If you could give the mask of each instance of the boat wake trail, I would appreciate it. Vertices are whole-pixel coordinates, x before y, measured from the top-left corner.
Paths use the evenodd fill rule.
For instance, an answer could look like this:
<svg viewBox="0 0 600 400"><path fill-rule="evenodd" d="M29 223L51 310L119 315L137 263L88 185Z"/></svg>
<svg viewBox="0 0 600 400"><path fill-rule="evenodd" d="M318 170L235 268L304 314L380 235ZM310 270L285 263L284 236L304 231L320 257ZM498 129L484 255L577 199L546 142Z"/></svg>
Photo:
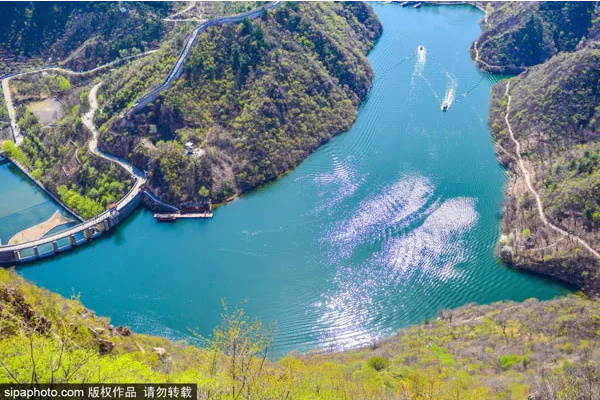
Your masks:
<svg viewBox="0 0 600 400"><path fill-rule="evenodd" d="M427 61L427 51L424 46L419 46L417 49L417 58L413 72L411 80L411 91L415 90L416 86L416 79L419 78L423 80L426 84L435 98L437 102L441 104L442 100L437 93L429 79L424 75L424 71L425 65Z"/></svg>
<svg viewBox="0 0 600 400"><path fill-rule="evenodd" d="M427 53L425 48L423 46L419 46L418 50L417 48L418 57L417 64L421 66L421 73L423 68L426 62L427 57Z"/></svg>
<svg viewBox="0 0 600 400"><path fill-rule="evenodd" d="M446 74L448 81L446 88L445 96L443 100L441 105L443 109L447 109L451 107L454 101L456 89L457 89L457 81L455 77L447 72Z"/></svg>
<svg viewBox="0 0 600 400"><path fill-rule="evenodd" d="M427 59L427 52L424 46L419 46L417 49L417 58L415 64L411 81L411 86L414 90L415 78L420 77L424 79L423 73Z"/></svg>

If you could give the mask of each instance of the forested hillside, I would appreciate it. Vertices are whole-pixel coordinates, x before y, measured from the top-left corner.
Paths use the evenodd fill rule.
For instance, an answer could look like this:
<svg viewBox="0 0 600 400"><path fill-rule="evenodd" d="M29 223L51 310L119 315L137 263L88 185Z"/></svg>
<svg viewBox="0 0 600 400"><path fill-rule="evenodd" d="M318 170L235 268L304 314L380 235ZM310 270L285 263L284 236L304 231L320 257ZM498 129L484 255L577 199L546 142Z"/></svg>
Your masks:
<svg viewBox="0 0 600 400"><path fill-rule="evenodd" d="M511 80L511 124L521 147L521 153L531 171L534 184L540 194L548 218L557 225L587 240L592 247L600 248L600 238L597 233L600 226L600 166L598 162L600 146L599 140L600 114L600 50L587 48L573 53L563 53ZM535 199L527 188L513 158L500 151L503 162L509 165L512 177L507 195L509 199L503 224L504 239L502 254L509 262L552 275L576 284L596 293L600 287L600 264L594 256L575 241L545 226L540 220ZM497 143L513 155L515 150L504 120L507 103L504 83L494 87L490 118L493 135Z"/></svg>
<svg viewBox="0 0 600 400"><path fill-rule="evenodd" d="M164 19L169 9L185 11L186 4L170 3L87 3L3 3L9 25L3 25L0 34L2 42L2 61L8 63L1 73L10 72L11 68L19 71L37 64L46 65L55 63L74 70L88 70L93 69L93 73L79 75L53 72L43 72L15 77L10 80L10 90L16 110L18 125L25 136L20 149L13 145L3 95L0 104L0 141L8 140L2 147L12 159L19 162L68 206L84 218L95 216L120 199L130 187L131 179L122 168L90 154L86 148L91 133L83 126L81 118L88 108L88 92L91 86L110 69L94 69L109 62L117 77L128 62L143 63L143 58L136 60L126 58L154 47L155 53L146 56L154 60L161 60L160 68L151 71L150 76L158 82L172 64L186 34L198 22L173 22ZM212 5L197 2L191 10L199 18L244 11L250 7L257 7L256 2L243 3L231 2ZM153 79L146 79L147 84L153 84Z"/></svg>
<svg viewBox="0 0 600 400"><path fill-rule="evenodd" d="M510 135L505 117L509 107L505 81L496 85L492 92L490 123L500 159L508 167L511 178L507 190L507 200L498 252L510 265L553 276L576 285L595 295L600 295L600 262L597 255L582 243L586 243L597 252L600 248L598 232L600 225L600 168L599 164L600 136L600 44L596 41L599 9L596 3L513 3L493 4L478 44L480 58L500 68L492 68L480 63L484 69L512 71L530 67L509 81L511 98L509 120L520 148L520 153L534 189L539 194L542 207L549 223L544 223L534 194L528 186L518 160L517 147ZM516 31L531 45L526 46L515 42Z"/></svg>
<svg viewBox="0 0 600 400"><path fill-rule="evenodd" d="M590 37L595 35L598 16L595 2L570 2L559 1L555 2L490 2L487 7L488 12L487 23L482 24L482 34L475 44L480 58L485 62L480 63L480 67L497 73L519 73L525 68L545 61L553 55L563 51L573 51Z"/></svg>
<svg viewBox="0 0 600 400"><path fill-rule="evenodd" d="M61 62L65 66L78 70L88 69L117 58L140 53L156 46L167 30L163 25L162 17L167 15L169 4L165 2L128 2L124 3L112 2L4 2L0 3L0 12L4 22L0 27L0 44L4 51L3 57L16 63L30 57L45 59L44 64Z"/></svg>
<svg viewBox="0 0 600 400"><path fill-rule="evenodd" d="M107 86L103 93L105 110L110 110L108 125L101 143L110 152L130 157L149 171L152 188L165 200L176 203L209 197L215 201L220 201L270 181L295 166L318 146L335 135L349 129L355 119L357 106L369 91L373 75L365 56L381 32L381 26L369 6L362 3L287 3L257 21L246 20L239 25L213 27L200 36L181 79L158 100L123 125L117 115L126 104L131 104L139 92L126 83L145 81L139 78L155 67L148 65L141 69L126 72L127 81L120 85L118 80ZM186 155L183 145L189 141L196 147L193 155ZM130 98L123 98L123 93L132 93Z"/></svg>
<svg viewBox="0 0 600 400"><path fill-rule="evenodd" d="M13 137L9 129L2 129L8 124L3 95L0 104L0 141L8 140L2 147L12 159L19 162L69 207L84 218L90 218L104 211L108 205L120 199L131 186L131 178L122 169L88 153L87 148L90 132L84 128L81 118L88 106L86 96L93 79L104 71L100 70L97 74L81 75L43 72L12 78L9 85L17 116L17 122L24 135L23 144L18 149L12 142ZM86 70L148 50L166 39L167 33L174 34L179 31L164 28L162 18L171 6L167 3L153 3L131 2L120 4L115 2L2 2L0 8L4 23L0 27L0 58L2 62L0 74L28 69L36 65L59 65L75 70Z"/></svg>

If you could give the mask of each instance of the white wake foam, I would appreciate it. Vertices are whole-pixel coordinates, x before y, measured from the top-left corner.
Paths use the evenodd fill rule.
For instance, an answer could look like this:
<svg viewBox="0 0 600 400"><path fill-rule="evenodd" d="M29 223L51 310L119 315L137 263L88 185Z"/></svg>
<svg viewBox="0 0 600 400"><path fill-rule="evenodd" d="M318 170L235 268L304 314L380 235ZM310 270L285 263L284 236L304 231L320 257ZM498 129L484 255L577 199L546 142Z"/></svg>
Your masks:
<svg viewBox="0 0 600 400"><path fill-rule="evenodd" d="M448 79L446 87L445 97L444 98L442 104L446 104L449 109L450 107L454 101L456 91L457 87L457 81L455 77L447 72L446 71L446 75Z"/></svg>

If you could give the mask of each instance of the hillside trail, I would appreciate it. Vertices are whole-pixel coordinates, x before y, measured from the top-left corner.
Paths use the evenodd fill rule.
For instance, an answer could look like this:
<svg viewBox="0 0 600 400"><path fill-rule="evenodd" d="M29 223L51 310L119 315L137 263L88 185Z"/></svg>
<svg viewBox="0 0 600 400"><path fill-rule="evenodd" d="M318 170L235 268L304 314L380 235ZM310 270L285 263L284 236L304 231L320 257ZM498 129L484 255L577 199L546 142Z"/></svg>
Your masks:
<svg viewBox="0 0 600 400"><path fill-rule="evenodd" d="M163 17L163 21L170 22L189 22L187 21L199 22L204 21L204 19L194 18L175 18L177 17L188 12L197 6L197 2L195 1L191 1L189 5L183 9L164 18Z"/></svg>
<svg viewBox="0 0 600 400"><path fill-rule="evenodd" d="M478 48L478 41L474 41L473 46L475 54L475 56L474 60L478 63L482 64L489 68L496 69L502 69L503 67L504 66L493 65L488 63L484 60L481 59L480 56Z"/></svg>
<svg viewBox="0 0 600 400"><path fill-rule="evenodd" d="M105 152L98 148L98 141L99 133L93 121L94 116L98 108L97 94L98 90L104 82L102 80L91 89L88 95L88 100L90 108L88 112L82 117L82 121L87 128L92 133L92 137L88 143L89 151L95 155L117 164L127 171L132 176L136 182L134 187L140 188L147 180L145 173L123 159Z"/></svg>
<svg viewBox="0 0 600 400"><path fill-rule="evenodd" d="M532 193L536 201L539 217L543 224L555 231L576 241L598 259L600 259L600 253L593 248L584 240L580 237L564 230L553 224L547 219L541 199L538 193L535 189L531 181L531 175L525 164L521 155L521 145L515 136L512 127L509 122L510 106L512 98L509 93L510 85L510 80L506 84L505 95L508 99L505 117L505 120L511 139L515 145L515 151L519 168L531 193Z"/></svg>
<svg viewBox="0 0 600 400"><path fill-rule="evenodd" d="M110 67L119 62L140 58L156 52L158 50L152 50L135 55L117 59L110 62L85 71L76 71L56 66L41 67L32 70L6 76L2 78L2 87L6 105L8 112L14 141L17 146L21 145L23 141L23 137L16 119L16 109L13 102L9 83L11 79L27 75L51 71L59 72L64 74L80 76L93 73L100 70Z"/></svg>

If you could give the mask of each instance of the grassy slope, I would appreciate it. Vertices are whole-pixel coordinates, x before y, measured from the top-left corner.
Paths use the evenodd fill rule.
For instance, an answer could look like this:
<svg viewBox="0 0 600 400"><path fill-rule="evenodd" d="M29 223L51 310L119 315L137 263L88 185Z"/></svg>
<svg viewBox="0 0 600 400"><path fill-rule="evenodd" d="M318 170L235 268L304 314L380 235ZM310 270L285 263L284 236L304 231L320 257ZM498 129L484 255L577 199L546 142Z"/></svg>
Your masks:
<svg viewBox="0 0 600 400"><path fill-rule="evenodd" d="M137 115L124 132L107 134L102 138L109 151L120 151L142 162L149 171L154 189L167 201L176 202L198 200L201 187L208 189L213 200L219 201L272 180L297 164L319 145L333 136L348 129L354 120L358 104L369 90L372 74L365 55L380 32L380 25L369 7L361 4L300 3L281 6L265 18L236 26L215 27L201 35L182 76L172 88L152 106ZM122 87L111 85L105 89L105 108L115 113L136 96L128 96L146 81L141 77L156 64L151 64L138 71L128 70L129 78ZM185 157L181 146L189 140L205 151L203 158Z"/></svg>
<svg viewBox="0 0 600 400"><path fill-rule="evenodd" d="M334 354L312 355L291 354L278 361L262 361L262 343L258 334L260 327L238 313L236 318L226 320L208 347L199 348L161 338L135 334L121 327L113 328L107 319L96 316L75 299L68 300L27 283L11 271L0 270L0 382L28 382L32 380L32 353L36 366L35 378L40 382L82 382L197 382L202 398L229 398L245 384L242 398L263 399L483 399L525 399L529 393L538 393L541 399L567 398L575 392L582 394L587 390L599 390L597 379L586 388L585 374L599 373L600 341L600 303L577 297L569 297L545 302L501 303L485 306L469 306L441 313L440 318L422 325L401 330L394 336L369 348ZM234 362L230 352L232 343L238 343L238 356ZM543 392L549 388L567 397L548 397ZM257 354L255 358L244 358L247 368L243 368L239 354Z"/></svg>

